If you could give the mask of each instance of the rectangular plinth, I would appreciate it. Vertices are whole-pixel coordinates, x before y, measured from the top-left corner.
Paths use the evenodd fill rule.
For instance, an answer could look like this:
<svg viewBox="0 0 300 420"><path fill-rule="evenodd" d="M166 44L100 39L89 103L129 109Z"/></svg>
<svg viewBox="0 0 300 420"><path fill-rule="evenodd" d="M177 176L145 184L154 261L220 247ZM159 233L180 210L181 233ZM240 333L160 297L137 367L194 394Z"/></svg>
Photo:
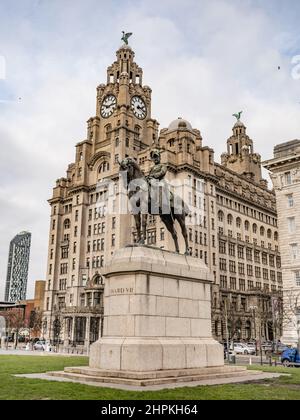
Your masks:
<svg viewBox="0 0 300 420"><path fill-rule="evenodd" d="M179 383L183 385L185 383L231 379L239 381L239 377L246 381L248 376L253 380L253 376L261 374L261 372L251 371L247 371L246 367L237 367L222 366L224 367L212 368L172 370L152 372L110 371L79 367L66 368L64 372L50 372L46 375L67 379L74 381L83 382L94 384L100 383L107 384L127 385L131 386L142 387L173 384Z"/></svg>
<svg viewBox="0 0 300 420"><path fill-rule="evenodd" d="M104 317L104 336L90 347L90 367L104 370L145 372L146 371L161 371L169 369L189 369L224 365L223 347L212 338L211 327L211 277L208 269L201 260L149 247L137 247L133 246L118 250L105 270Z"/></svg>

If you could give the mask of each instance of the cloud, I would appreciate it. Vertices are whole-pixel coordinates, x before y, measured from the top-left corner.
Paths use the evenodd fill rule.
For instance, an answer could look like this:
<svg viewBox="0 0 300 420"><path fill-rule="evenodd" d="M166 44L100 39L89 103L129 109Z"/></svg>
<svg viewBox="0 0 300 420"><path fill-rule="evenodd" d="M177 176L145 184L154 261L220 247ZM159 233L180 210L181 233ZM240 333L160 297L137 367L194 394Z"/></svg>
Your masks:
<svg viewBox="0 0 300 420"><path fill-rule="evenodd" d="M115 52L121 44L121 30L134 31L131 43L136 53L136 61L144 70L144 82L153 89L152 115L164 127L179 116L189 119L193 126L201 130L204 144L215 148L216 160L224 150L234 121L231 116L233 112L244 110L243 118L254 141L256 150L265 158L271 157L273 146L278 143L300 137L300 81L291 77L293 55L300 54L297 15L300 9L297 1L284 1L284 8L281 1L187 0L139 1L135 0L111 1L32 0L12 2L5 0L0 5L1 24L0 31L0 56L5 58L6 80L0 80L0 139L1 145L0 166L1 170L0 185L1 238L0 245L0 296L3 295L9 242L16 233L25 229L33 233L28 295L32 295L34 279L45 278L48 239L49 209L47 202L56 179L64 175L68 164L74 160L74 145L86 137L86 120L95 113L96 86L106 81L106 69L115 59Z"/></svg>

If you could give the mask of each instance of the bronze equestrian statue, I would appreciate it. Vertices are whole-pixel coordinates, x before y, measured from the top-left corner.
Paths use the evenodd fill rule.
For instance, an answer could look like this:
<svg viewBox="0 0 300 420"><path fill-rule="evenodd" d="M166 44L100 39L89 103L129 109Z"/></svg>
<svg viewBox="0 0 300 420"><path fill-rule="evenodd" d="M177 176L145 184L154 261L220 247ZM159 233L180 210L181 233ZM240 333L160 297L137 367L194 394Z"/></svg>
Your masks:
<svg viewBox="0 0 300 420"><path fill-rule="evenodd" d="M160 163L160 151L156 149L151 152L151 159L154 163L154 166L147 177L143 173L135 159L129 157L119 162L121 171L124 171L126 178L126 183L129 200L135 203L134 219L137 231L137 243L144 244L146 239L147 215L159 215L166 228L171 234L174 241L176 252L179 253L179 248L178 239L175 227L175 221L177 220L180 226L185 242L185 254L190 255L185 218L189 215L189 209L182 199L174 195L170 192L167 184L164 180L167 170L166 165Z"/></svg>

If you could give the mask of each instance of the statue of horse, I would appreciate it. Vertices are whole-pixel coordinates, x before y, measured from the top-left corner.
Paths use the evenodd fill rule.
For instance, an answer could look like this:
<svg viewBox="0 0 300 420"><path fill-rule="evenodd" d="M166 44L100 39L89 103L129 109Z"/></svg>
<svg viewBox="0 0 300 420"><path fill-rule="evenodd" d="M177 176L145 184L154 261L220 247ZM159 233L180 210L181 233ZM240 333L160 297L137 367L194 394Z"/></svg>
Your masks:
<svg viewBox="0 0 300 420"><path fill-rule="evenodd" d="M175 227L175 221L177 220L180 226L185 242L185 254L190 255L186 224L185 219L189 214L189 210L187 206L181 198L169 195L170 198L168 203L170 211L165 213L159 204L159 212L153 212L153 196L148 184L147 179L136 161L132 158L128 157L123 160L119 163L121 171L125 172L127 177L126 182L129 200L134 201L136 197L135 206L136 210L134 214L135 223L137 231L137 243L144 244L146 239L147 217L149 215L159 215L161 220L171 234L174 241L176 252L179 253L179 249L178 238ZM175 211L175 201L176 203L176 209L181 209L181 211Z"/></svg>

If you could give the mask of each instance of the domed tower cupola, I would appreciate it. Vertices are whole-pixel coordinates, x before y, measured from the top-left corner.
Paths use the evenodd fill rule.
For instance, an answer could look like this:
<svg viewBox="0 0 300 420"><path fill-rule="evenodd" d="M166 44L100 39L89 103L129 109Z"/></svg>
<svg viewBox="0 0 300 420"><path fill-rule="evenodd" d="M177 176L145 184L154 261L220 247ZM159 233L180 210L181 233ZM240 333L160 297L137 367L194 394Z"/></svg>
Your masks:
<svg viewBox="0 0 300 420"><path fill-rule="evenodd" d="M137 84L142 86L143 78L143 70L134 62L135 54L131 47L129 45L125 44L118 49L116 53L117 60L112 66L108 67L107 71L107 75L108 83L119 83L121 75L127 73L128 75L129 82L133 84Z"/></svg>
<svg viewBox="0 0 300 420"><path fill-rule="evenodd" d="M253 141L247 134L247 129L243 122L240 120L242 112L240 112L232 115L237 118L237 120L233 127L233 134L227 141L227 153L223 153L221 157L222 165L257 182L261 182L261 158L259 154L254 153Z"/></svg>

